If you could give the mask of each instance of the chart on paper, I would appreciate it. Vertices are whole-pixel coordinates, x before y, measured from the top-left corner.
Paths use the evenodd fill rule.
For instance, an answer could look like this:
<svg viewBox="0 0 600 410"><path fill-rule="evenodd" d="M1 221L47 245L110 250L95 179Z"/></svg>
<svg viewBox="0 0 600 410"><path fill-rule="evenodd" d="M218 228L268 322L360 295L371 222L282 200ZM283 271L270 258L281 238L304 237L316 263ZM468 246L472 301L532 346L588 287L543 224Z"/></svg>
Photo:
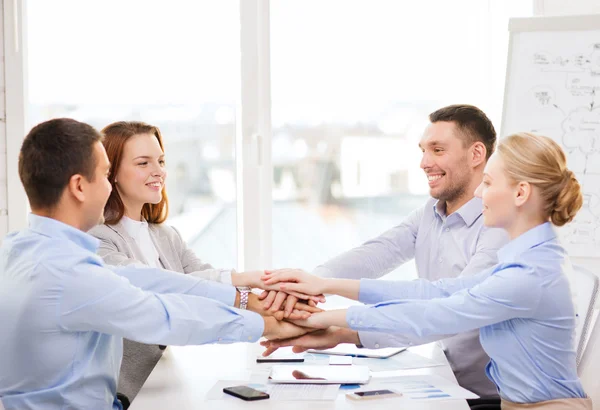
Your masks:
<svg viewBox="0 0 600 410"><path fill-rule="evenodd" d="M454 399L472 399L480 397L461 387L457 384L437 375L421 375L419 376L399 376L391 377L373 378L369 387L370 390L380 387L389 388L402 393L404 399L432 401Z"/></svg>

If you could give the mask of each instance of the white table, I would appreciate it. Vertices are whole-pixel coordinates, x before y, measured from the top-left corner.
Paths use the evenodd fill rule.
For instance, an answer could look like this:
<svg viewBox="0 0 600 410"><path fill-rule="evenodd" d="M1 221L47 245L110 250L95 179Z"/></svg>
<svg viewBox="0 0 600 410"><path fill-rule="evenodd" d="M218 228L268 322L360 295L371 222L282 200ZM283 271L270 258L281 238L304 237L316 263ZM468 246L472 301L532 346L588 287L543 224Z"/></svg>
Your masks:
<svg viewBox="0 0 600 410"><path fill-rule="evenodd" d="M256 358L264 349L257 344L245 344L239 343L231 345L213 345L178 347L170 346L165 353L131 405L130 410L152 410L175 409L182 410L215 409L276 409L297 410L346 409L367 408L375 406L379 410L409 408L402 405L403 398L392 398L359 402L347 399L344 391L340 392L336 401L284 401L267 400L252 402L246 402L242 400L206 400L207 393L218 380L247 380L257 368ZM410 349L418 354L438 360L444 360L445 366L387 372L388 375L412 375L435 374L456 382L456 380L440 348L434 343ZM466 400L449 400L445 401L419 402L414 401L410 402L410 409L461 410L469 410Z"/></svg>

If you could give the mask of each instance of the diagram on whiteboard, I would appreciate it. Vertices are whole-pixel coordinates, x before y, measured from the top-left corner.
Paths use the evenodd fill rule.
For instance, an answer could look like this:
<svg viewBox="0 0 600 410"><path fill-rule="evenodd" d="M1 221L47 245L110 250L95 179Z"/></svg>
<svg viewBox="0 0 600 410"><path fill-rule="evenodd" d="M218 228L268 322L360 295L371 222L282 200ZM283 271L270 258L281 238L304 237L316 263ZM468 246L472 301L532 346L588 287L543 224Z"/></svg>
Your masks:
<svg viewBox="0 0 600 410"><path fill-rule="evenodd" d="M583 188L584 204L574 221L561 229L561 235L572 256L599 256L600 246L600 31L573 32L569 31L555 32L524 32L514 34L508 79L503 128L504 135L522 131L528 131L551 137L561 144L567 155L569 168L575 172Z"/></svg>

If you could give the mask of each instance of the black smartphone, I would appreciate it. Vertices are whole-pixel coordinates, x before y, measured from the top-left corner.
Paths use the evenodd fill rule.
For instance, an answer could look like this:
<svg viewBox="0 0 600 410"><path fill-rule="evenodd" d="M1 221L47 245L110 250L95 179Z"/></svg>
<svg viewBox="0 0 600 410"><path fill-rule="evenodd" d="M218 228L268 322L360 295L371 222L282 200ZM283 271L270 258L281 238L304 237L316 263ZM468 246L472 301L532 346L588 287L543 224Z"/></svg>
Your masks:
<svg viewBox="0 0 600 410"><path fill-rule="evenodd" d="M257 363L295 363L304 362L304 358L280 358L262 357L258 357L256 360Z"/></svg>
<svg viewBox="0 0 600 410"><path fill-rule="evenodd" d="M253 401L267 399L270 397L269 394L244 385L239 385L241 386L236 386L224 388L223 391L225 393L247 401Z"/></svg>

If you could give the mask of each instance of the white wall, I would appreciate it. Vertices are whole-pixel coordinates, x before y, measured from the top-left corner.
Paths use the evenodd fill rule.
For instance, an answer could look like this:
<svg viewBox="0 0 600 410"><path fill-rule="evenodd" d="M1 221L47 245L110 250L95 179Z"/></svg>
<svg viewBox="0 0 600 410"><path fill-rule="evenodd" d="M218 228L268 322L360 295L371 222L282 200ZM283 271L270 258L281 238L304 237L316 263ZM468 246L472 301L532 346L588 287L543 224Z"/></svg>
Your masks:
<svg viewBox="0 0 600 410"><path fill-rule="evenodd" d="M541 16L566 15L575 15L600 13L600 0L534 0L534 14Z"/></svg>
<svg viewBox="0 0 600 410"><path fill-rule="evenodd" d="M18 156L25 133L25 111L26 79L25 70L26 65L25 34L26 34L24 12L27 0L18 1L0 1L0 56L2 57L0 65L0 213L0 239L8 231L18 230L26 226L27 220L27 200L18 175Z"/></svg>
<svg viewBox="0 0 600 410"><path fill-rule="evenodd" d="M8 231L8 219L7 210L8 206L7 201L7 182L6 178L7 168L6 161L7 157L6 152L7 148L6 133L6 117L5 100L6 96L5 87L6 89L4 62L0 67L0 238ZM4 43L0 42L0 61L5 62ZM3 15L2 10L0 7L0 33L4 32Z"/></svg>

